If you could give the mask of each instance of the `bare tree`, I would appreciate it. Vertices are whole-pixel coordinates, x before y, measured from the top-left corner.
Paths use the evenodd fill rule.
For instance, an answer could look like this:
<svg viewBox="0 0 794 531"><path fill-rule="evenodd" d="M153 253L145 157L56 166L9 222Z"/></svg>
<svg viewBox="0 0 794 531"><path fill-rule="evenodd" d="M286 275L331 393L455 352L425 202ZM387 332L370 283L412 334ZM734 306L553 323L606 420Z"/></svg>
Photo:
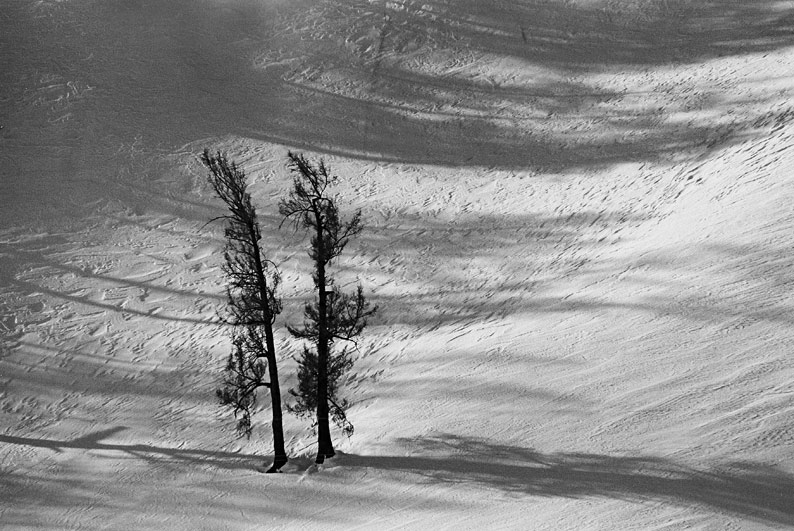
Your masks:
<svg viewBox="0 0 794 531"><path fill-rule="evenodd" d="M206 148L200 159L210 171L208 179L216 194L227 206L229 213L216 219L224 219L227 223L225 230L224 272L228 280L227 293L228 322L232 327L233 349L229 356L224 374L222 387L216 391L221 404L231 406L238 421L237 433L251 437L251 416L255 407L259 388L265 387L270 390L271 401L274 462L267 472L277 472L288 460L284 447L281 399L273 331L273 323L283 307L276 293L280 280L278 269L273 262L267 259L260 245L261 231L248 189L245 173L233 162L229 162L224 154L211 155Z"/></svg>
<svg viewBox="0 0 794 531"><path fill-rule="evenodd" d="M299 414L315 414L318 439L317 464L335 455L330 433L329 414L345 433L352 434L353 427L344 414L349 403L338 398L340 377L353 366L351 347L366 325L368 319L375 311L366 300L360 285L354 295L340 292L328 270L329 263L341 254L350 239L362 231L360 210L348 222L341 221L334 198L329 193L329 188L336 181L322 159L315 168L303 155L289 152L288 168L295 174L289 197L280 203L279 211L287 221L291 219L297 228L301 226L312 234L308 253L314 264L313 278L317 297L304 308L304 324L300 327L289 327L290 332L296 337L308 340L311 347L306 345L299 360L298 387L289 391L298 401L291 410ZM336 341L345 343L341 349L333 350Z"/></svg>

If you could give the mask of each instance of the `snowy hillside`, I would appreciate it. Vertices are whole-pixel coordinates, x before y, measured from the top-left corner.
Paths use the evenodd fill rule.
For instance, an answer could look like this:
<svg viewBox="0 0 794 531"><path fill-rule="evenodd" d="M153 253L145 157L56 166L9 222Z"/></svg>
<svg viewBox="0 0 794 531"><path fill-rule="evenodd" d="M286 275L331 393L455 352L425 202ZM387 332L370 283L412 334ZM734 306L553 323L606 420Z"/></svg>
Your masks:
<svg viewBox="0 0 794 531"><path fill-rule="evenodd" d="M0 529L782 529L794 523L794 1L683 0L4 0L0 19ZM271 456L268 413L261 412L252 439L236 439L232 415L213 396L230 344L216 317L224 303L222 225L205 223L223 212L196 157L205 147L226 152L249 174L271 256L282 265L285 310L278 322L284 390L295 384L295 356L300 346L282 326L297 321L313 286L304 242L280 223L277 204L291 183L285 164L288 149L324 158L340 178L339 203L349 212L362 208L366 229L336 264L343 284L359 279L380 310L360 344L359 359L345 384L355 436L333 433L340 454L315 471L311 466L314 438L305 420L284 417L290 462L281 474L263 475L255 469Z"/></svg>

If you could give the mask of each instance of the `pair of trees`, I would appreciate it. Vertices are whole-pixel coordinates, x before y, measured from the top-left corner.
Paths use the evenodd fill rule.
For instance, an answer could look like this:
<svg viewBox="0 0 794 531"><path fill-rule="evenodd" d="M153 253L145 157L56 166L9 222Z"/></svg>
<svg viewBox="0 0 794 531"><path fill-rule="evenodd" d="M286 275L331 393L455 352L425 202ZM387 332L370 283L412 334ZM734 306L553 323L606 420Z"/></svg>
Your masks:
<svg viewBox="0 0 794 531"><path fill-rule="evenodd" d="M362 332L375 309L367 302L360 285L354 294L342 293L328 269L330 263L342 253L349 240L362 231L360 210L348 221L342 221L330 189L336 179L322 160L315 167L303 155L289 152L287 166L294 175L292 187L287 197L280 202L279 211L285 221L311 234L308 254L314 265L313 279L316 292L315 299L305 305L303 325L287 327L291 335L307 341L298 360L298 386L289 392L296 400L290 411L303 416L315 416L318 444L316 462L321 463L335 454L328 421L332 419L349 435L354 429L344 414L349 403L339 398L340 378L353 366L352 353L349 347ZM271 400L274 461L268 472L277 472L288 460L284 445L281 396L273 328L282 305L277 293L281 278L276 264L269 259L260 244L262 235L255 208L252 203L245 172L219 152L213 155L205 148L200 160L209 170L208 180L216 194L226 205L229 213L218 218L226 221L223 271L227 278L228 322L231 326L233 347L226 365L222 385L216 392L220 402L233 408L239 434L251 436L251 416L257 403L257 391L263 387L269 389ZM334 348L339 341L343 348Z"/></svg>

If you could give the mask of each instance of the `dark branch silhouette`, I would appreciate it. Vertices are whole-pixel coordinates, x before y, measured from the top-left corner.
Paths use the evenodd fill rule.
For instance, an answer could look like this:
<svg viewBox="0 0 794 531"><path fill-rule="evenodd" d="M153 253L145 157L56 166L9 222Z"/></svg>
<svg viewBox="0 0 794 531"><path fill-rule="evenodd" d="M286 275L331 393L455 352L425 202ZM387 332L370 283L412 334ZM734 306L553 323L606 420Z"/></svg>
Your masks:
<svg viewBox="0 0 794 531"><path fill-rule="evenodd" d="M291 220L297 228L302 227L312 234L308 253L314 264L313 279L318 298L305 305L303 326L288 328L295 337L307 340L315 349L305 346L299 359L298 387L289 392L298 400L291 410L300 415L316 415L318 441L317 464L335 455L330 433L329 414L347 435L352 435L353 427L345 415L348 405L347 401L338 397L340 378L353 366L352 351L347 346L333 351L334 341L349 341L355 346L354 340L363 330L375 309L370 307L360 285L355 295L344 294L336 285L327 268L331 261L341 254L351 238L359 234L362 230L360 210L347 222L341 220L334 198L329 195L329 188L336 180L322 159L315 167L303 155L290 153L288 167L295 175L289 196L281 202L279 210L285 221Z"/></svg>
<svg viewBox="0 0 794 531"><path fill-rule="evenodd" d="M229 214L214 219L224 219L227 224L224 232L226 240L224 272L228 280L227 293L228 322L232 327L233 349L227 361L222 387L216 391L221 404L231 406L238 421L238 433L251 437L251 416L257 400L257 390L262 387L269 388L271 398L274 462L268 472L277 472L288 460L284 446L281 399L273 330L275 319L282 309L281 300L275 295L281 278L274 263L265 257L260 245L261 231L247 186L246 174L220 152L213 156L205 149L201 159L210 171L208 179L216 194L228 208Z"/></svg>

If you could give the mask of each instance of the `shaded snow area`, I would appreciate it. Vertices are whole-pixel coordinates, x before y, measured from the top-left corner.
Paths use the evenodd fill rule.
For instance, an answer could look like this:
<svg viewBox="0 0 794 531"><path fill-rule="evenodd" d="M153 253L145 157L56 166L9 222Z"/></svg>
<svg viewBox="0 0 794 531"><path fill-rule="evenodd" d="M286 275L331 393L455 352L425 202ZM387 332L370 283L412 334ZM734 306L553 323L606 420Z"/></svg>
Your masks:
<svg viewBox="0 0 794 531"><path fill-rule="evenodd" d="M3 0L0 18L0 529L250 530L255 529L502 529L566 530L779 529L794 527L794 2L785 0ZM205 223L224 212L197 157L205 147L226 152L249 176L268 254L282 267L284 310L276 324L283 390L293 387L300 344L283 327L297 323L313 288L306 241L280 221L277 206L292 182L284 163L289 149L324 158L341 180L336 190L343 213L362 209L366 229L334 264L341 286L360 282L380 311L362 336L354 368L343 382L355 435L332 432L339 454L317 469L310 422L285 416L288 463L280 475L257 472L272 456L267 394L262 395L251 440L236 438L233 414L218 405L214 394L230 347L229 331L217 322L225 303L222 223Z"/></svg>

